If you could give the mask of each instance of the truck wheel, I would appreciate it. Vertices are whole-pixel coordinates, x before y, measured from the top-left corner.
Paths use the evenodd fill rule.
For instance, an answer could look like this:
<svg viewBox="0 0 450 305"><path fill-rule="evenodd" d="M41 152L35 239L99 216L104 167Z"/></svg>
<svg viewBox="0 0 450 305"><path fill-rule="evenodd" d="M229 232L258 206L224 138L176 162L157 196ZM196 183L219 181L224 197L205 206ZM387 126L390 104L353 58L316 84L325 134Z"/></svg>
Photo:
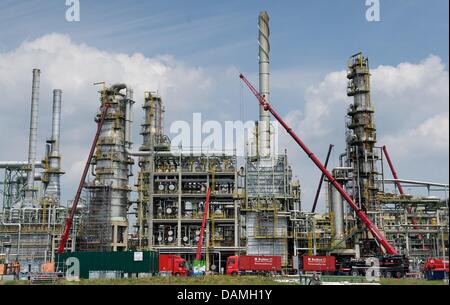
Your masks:
<svg viewBox="0 0 450 305"><path fill-rule="evenodd" d="M181 276L180 273L176 273L175 275L176 277L180 277Z"/></svg>
<svg viewBox="0 0 450 305"><path fill-rule="evenodd" d="M233 276L237 276L239 274L235 271L234 271L230 274Z"/></svg>
<svg viewBox="0 0 450 305"><path fill-rule="evenodd" d="M399 279L404 277L403 273L401 272L397 272L396 274L396 278L398 278Z"/></svg>
<svg viewBox="0 0 450 305"><path fill-rule="evenodd" d="M352 271L351 274L351 275L355 277L358 276L359 276L359 272L355 270L356 271Z"/></svg>
<svg viewBox="0 0 450 305"><path fill-rule="evenodd" d="M390 271L386 272L386 278L392 278L392 272L388 272Z"/></svg>

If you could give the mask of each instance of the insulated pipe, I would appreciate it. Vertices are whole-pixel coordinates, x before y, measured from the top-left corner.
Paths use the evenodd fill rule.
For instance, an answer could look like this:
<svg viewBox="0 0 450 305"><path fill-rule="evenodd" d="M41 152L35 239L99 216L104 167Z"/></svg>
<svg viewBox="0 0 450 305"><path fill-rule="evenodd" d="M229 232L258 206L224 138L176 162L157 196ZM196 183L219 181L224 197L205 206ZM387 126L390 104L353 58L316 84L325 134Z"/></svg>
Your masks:
<svg viewBox="0 0 450 305"><path fill-rule="evenodd" d="M13 168L19 168L25 166L29 164L27 161L0 161L0 169ZM42 168L43 166L41 162L35 162L35 168ZM28 178L28 175L27 176Z"/></svg>
<svg viewBox="0 0 450 305"><path fill-rule="evenodd" d="M270 34L269 23L269 17L267 12L261 12L259 16L258 29L259 27L259 37L258 41L259 45L259 90L261 95L265 97L266 101L270 102L270 86L269 81L270 73L269 69L270 59L269 55L270 53L270 45L269 38ZM263 106L260 106L259 111L260 116L259 119L259 150L258 152L261 157L270 157L270 116L269 112L265 110Z"/></svg>
<svg viewBox="0 0 450 305"><path fill-rule="evenodd" d="M126 147L131 149L132 145L132 127L133 117L132 119L133 111L133 106L134 102L133 99L134 93L133 89L129 88L127 88L126 95L126 115L125 113L126 118L125 137Z"/></svg>
<svg viewBox="0 0 450 305"><path fill-rule="evenodd" d="M114 84L109 88L113 91L117 93L123 89L126 89L127 87L127 85L122 83L118 84Z"/></svg>
<svg viewBox="0 0 450 305"><path fill-rule="evenodd" d="M36 147L38 124L38 115L39 99L40 77L40 69L34 69L33 72L32 90L31 109L30 123L29 140L28 163L30 166L30 170L28 174L27 182L27 186L26 199L31 200L33 199L34 177L35 172L36 152Z"/></svg>
<svg viewBox="0 0 450 305"><path fill-rule="evenodd" d="M332 184L329 184L329 189L331 202L330 203L330 208L332 212L333 219L334 233L334 240L340 240L344 237L345 233L344 222L344 210L343 199L341 195L337 189L332 186Z"/></svg>

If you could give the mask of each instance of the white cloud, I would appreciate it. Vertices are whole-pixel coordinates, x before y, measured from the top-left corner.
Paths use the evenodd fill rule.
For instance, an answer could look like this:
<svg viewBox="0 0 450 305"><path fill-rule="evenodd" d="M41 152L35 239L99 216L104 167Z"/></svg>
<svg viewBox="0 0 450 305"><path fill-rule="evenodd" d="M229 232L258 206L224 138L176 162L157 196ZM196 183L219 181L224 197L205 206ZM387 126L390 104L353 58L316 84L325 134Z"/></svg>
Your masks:
<svg viewBox="0 0 450 305"><path fill-rule="evenodd" d="M430 155L448 155L449 151L449 112L440 114L428 119L416 128L408 130L400 134L389 135L383 138L382 142L388 145L398 158L408 158L409 155L414 155L415 158L422 157L426 157Z"/></svg>

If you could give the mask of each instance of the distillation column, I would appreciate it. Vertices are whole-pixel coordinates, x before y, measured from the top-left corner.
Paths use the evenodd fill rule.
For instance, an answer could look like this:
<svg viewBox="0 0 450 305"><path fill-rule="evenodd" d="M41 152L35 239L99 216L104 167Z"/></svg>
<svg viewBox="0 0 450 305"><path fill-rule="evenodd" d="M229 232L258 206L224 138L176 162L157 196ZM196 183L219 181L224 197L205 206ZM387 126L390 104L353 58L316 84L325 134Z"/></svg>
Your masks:
<svg viewBox="0 0 450 305"><path fill-rule="evenodd" d="M138 206L138 228L140 243L142 239L147 239L149 247L154 245L154 227L153 218L154 206L152 193L154 188L154 151L166 151L170 150L170 143L164 139L169 139L163 135L163 117L164 109L161 97L159 95L148 92L146 92L144 97L145 99L143 107L144 111L144 122L142 125L141 134L143 138L143 143L139 150L149 154L141 157L139 162L140 170L138 180L139 203Z"/></svg>
<svg viewBox="0 0 450 305"><path fill-rule="evenodd" d="M370 91L370 76L369 63L368 59L364 57L362 53L359 53L350 58L348 65L348 78L349 80L347 93L349 97L353 97L353 104L349 107L348 114L350 120L347 125L348 129L347 144L348 166L352 167L353 171L352 175L353 179L352 192L355 200L368 214L368 215L375 224L379 223L376 216L379 211L379 206L377 203L376 196L379 191L379 186L377 182L379 178L379 174L376 164L379 159L375 146L376 142L376 129L374 119L374 109L372 105Z"/></svg>
<svg viewBox="0 0 450 305"><path fill-rule="evenodd" d="M100 112L102 112L106 103L110 104L99 138L96 149L95 159L92 164L95 164L95 184L111 188L110 195L109 219L112 232L112 237L111 246L113 251L122 251L127 249L128 231L128 223L127 216L130 190L129 183L130 172L129 167L132 162L128 157L126 153L126 130L127 126L126 113L129 102L128 98L119 91L128 88L123 84L118 84L102 90L102 104Z"/></svg>

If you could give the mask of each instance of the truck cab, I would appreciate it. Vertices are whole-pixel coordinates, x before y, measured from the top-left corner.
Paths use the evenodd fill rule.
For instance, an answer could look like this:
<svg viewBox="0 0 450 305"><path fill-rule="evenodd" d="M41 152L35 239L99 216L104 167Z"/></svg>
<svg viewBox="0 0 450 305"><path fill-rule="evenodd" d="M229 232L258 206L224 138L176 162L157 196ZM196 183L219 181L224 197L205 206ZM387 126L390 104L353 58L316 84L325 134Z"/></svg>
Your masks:
<svg viewBox="0 0 450 305"><path fill-rule="evenodd" d="M237 256L231 256L227 258L226 273L228 275L238 275L240 274L239 269L239 257Z"/></svg>
<svg viewBox="0 0 450 305"><path fill-rule="evenodd" d="M187 276L187 271L186 260L177 255L167 254L161 254L159 258L159 272L162 274L169 274L175 276Z"/></svg>

